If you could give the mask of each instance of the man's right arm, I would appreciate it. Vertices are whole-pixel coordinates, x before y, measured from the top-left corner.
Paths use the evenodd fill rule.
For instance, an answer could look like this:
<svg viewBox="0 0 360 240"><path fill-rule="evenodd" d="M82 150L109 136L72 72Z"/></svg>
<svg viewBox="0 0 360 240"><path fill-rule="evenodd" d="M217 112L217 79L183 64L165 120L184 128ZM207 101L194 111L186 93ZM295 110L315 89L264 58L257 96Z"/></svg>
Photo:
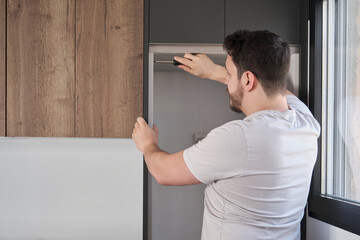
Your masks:
<svg viewBox="0 0 360 240"><path fill-rule="evenodd" d="M215 64L207 55L203 54L195 54L187 53L182 57L175 56L174 59L182 64L178 66L185 71L195 76L212 80L225 84L227 76L227 70L223 66Z"/></svg>
<svg viewBox="0 0 360 240"><path fill-rule="evenodd" d="M182 57L175 56L174 59L182 64L178 66L185 71L195 76L212 80L225 84L227 76L227 72L226 68L220 65L216 64L205 54L195 54L187 53ZM285 95L295 95L288 90L287 90Z"/></svg>

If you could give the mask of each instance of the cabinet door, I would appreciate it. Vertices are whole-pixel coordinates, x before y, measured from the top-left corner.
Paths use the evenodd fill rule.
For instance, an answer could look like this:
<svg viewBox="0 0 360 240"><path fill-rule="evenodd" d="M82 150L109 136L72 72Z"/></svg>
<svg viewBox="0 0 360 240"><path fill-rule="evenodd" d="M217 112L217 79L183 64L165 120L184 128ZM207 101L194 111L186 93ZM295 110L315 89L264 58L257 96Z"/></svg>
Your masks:
<svg viewBox="0 0 360 240"><path fill-rule="evenodd" d="M295 44L300 44L300 27L301 13L300 0L226 0L225 9L225 31L226 35L231 33L239 29L256 30L262 30L266 29L275 33L290 43Z"/></svg>
<svg viewBox="0 0 360 240"><path fill-rule="evenodd" d="M184 0L180 1L174 0L150 0L150 43L222 43L224 34L224 0Z"/></svg>
<svg viewBox="0 0 360 240"><path fill-rule="evenodd" d="M75 110L76 126L75 137L123 137L130 138L136 118L142 115L143 99L143 0L76 0L76 95Z"/></svg>
<svg viewBox="0 0 360 240"><path fill-rule="evenodd" d="M62 1L8 0L7 5L7 136L37 136L50 137L55 136L70 137L74 136L74 97L75 85L74 52L75 34L74 14L75 10L74 0Z"/></svg>
<svg viewBox="0 0 360 240"><path fill-rule="evenodd" d="M5 118L2 114L6 112L6 120L7 136L50 137L131 137L133 125L137 117L142 115L143 98L142 94L143 64L143 0L69 0L65 1L7 0L7 53L6 64L7 68L6 85L1 70L0 75L0 136ZM3 51L0 51L0 68L1 68ZM5 104L3 89L7 88ZM2 45L0 34L0 50ZM2 13L4 8L0 8Z"/></svg>

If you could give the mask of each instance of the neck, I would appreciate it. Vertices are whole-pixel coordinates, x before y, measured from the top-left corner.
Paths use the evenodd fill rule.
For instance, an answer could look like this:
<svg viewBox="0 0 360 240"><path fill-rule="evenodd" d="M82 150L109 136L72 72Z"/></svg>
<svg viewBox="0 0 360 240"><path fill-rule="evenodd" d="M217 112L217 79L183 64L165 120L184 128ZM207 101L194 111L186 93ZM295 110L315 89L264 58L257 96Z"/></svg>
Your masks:
<svg viewBox="0 0 360 240"><path fill-rule="evenodd" d="M243 112L248 116L256 112L266 110L274 110L284 112L288 110L288 107L286 99L286 95L283 95L279 94L270 98L265 95L261 97L253 98L248 98L248 101L245 100L245 97L242 105L243 107Z"/></svg>

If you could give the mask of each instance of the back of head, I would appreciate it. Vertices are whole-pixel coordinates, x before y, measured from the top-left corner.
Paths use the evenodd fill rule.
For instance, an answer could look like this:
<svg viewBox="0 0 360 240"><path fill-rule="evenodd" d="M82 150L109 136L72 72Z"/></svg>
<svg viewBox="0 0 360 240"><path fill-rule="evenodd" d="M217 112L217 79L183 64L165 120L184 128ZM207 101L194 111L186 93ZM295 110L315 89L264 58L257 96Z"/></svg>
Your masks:
<svg viewBox="0 0 360 240"><path fill-rule="evenodd" d="M255 31L239 30L227 36L224 42L224 47L232 58L233 61L238 71L238 77L240 78L243 72L250 71L256 76L268 97L271 97L277 94L285 94L287 86L287 74L289 70L290 60L290 52L288 43L282 40L280 37L273 33L266 30L260 31Z"/></svg>

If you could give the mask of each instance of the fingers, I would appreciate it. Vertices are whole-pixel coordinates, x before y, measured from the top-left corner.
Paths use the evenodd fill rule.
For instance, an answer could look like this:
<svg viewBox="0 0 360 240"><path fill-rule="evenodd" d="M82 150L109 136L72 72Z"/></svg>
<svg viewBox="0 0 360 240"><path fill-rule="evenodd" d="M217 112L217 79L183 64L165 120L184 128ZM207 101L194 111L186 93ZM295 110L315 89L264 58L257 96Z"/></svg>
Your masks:
<svg viewBox="0 0 360 240"><path fill-rule="evenodd" d="M196 61L198 58L198 56L201 56L205 54L197 54L185 53L183 58L176 56L174 56L174 59L182 64L177 67L191 74L194 74L192 68L193 68L195 63L193 62Z"/></svg>
<svg viewBox="0 0 360 240"><path fill-rule="evenodd" d="M157 136L158 134L158 128L156 124L153 125L153 129L155 132Z"/></svg>
<svg viewBox="0 0 360 240"><path fill-rule="evenodd" d="M133 131L132 135L134 136L138 131L141 131L140 127L145 126L147 126L147 124L145 120L141 117L138 117L136 122L135 122Z"/></svg>
<svg viewBox="0 0 360 240"><path fill-rule="evenodd" d="M137 127L134 127L132 134L132 135L133 140L137 131Z"/></svg>
<svg viewBox="0 0 360 240"><path fill-rule="evenodd" d="M191 53L185 53L183 57L174 56L174 59L179 62L183 64L184 65L191 67L192 63L193 63L193 61L197 59L197 53L196 55Z"/></svg>
<svg viewBox="0 0 360 240"><path fill-rule="evenodd" d="M142 126L147 125L146 120L145 122L144 118L140 117L137 118L137 124L138 122L139 126Z"/></svg>
<svg viewBox="0 0 360 240"><path fill-rule="evenodd" d="M187 72L191 73L191 68L185 65L179 65L178 68L182 69Z"/></svg>
<svg viewBox="0 0 360 240"><path fill-rule="evenodd" d="M148 125L144 119L145 118L139 117L137 118L137 122L135 122L134 127L134 131L138 128L144 126L148 126ZM156 124L153 124L153 130L156 132L158 132L158 128L157 128Z"/></svg>
<svg viewBox="0 0 360 240"><path fill-rule="evenodd" d="M191 62L193 61L187 58L184 58L176 56L174 56L174 59L182 64L186 66L191 66L193 62ZM180 64L179 66L181 66Z"/></svg>
<svg viewBox="0 0 360 240"><path fill-rule="evenodd" d="M189 53L185 53L184 55L184 59L185 58L192 60L194 60L198 57L196 55Z"/></svg>

